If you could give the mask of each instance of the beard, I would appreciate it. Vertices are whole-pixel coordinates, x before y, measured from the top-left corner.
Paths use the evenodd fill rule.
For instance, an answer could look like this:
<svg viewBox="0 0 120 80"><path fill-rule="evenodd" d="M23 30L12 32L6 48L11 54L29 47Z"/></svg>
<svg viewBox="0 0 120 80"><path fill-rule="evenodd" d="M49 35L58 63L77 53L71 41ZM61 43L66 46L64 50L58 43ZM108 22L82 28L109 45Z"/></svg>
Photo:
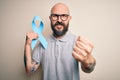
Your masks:
<svg viewBox="0 0 120 80"><path fill-rule="evenodd" d="M66 26L64 23L58 21L53 25L51 21L51 26L53 33L54 36L57 37L63 36L68 30L69 22ZM58 25L59 25L63 26L63 30L57 30L54 28Z"/></svg>

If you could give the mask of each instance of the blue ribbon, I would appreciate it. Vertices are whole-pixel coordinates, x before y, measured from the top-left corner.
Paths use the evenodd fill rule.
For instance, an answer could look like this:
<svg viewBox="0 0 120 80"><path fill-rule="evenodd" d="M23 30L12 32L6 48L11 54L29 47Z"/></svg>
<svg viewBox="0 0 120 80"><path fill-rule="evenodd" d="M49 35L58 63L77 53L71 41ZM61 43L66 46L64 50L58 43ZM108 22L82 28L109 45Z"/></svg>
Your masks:
<svg viewBox="0 0 120 80"><path fill-rule="evenodd" d="M32 24L32 28L34 32L38 34L38 39L33 39L31 44L32 50L33 50L38 40L39 41L40 41L42 45L42 46L45 50L47 47L47 42L45 38L43 37L42 33L44 26L44 25L41 18L39 16L35 16L33 19ZM37 27L35 23L36 20L39 20L40 22L39 26Z"/></svg>

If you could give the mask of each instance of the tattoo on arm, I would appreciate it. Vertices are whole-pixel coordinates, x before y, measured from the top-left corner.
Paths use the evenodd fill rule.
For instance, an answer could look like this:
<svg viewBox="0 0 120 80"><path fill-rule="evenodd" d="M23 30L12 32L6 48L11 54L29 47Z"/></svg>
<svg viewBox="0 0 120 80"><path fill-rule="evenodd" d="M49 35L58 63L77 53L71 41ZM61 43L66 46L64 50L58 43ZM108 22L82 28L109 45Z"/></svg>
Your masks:
<svg viewBox="0 0 120 80"><path fill-rule="evenodd" d="M31 73L34 73L36 71L35 66L32 66L31 69Z"/></svg>
<svg viewBox="0 0 120 80"><path fill-rule="evenodd" d="M94 63L90 63L88 67L81 66L82 70L87 73L89 73L93 71L95 67L96 63L96 60Z"/></svg>
<svg viewBox="0 0 120 80"><path fill-rule="evenodd" d="M31 68L31 73L34 73L37 69L36 65L38 65L38 62L33 62L33 66Z"/></svg>

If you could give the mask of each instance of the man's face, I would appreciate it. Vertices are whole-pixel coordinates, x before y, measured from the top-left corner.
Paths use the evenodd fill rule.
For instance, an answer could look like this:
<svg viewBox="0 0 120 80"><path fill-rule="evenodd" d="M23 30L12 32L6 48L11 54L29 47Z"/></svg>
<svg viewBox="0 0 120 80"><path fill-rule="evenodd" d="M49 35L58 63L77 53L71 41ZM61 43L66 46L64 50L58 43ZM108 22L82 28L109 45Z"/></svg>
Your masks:
<svg viewBox="0 0 120 80"><path fill-rule="evenodd" d="M57 18L57 20L52 20L51 18L51 27L53 31L55 37L56 35L56 37L63 36L68 30L69 22L67 21L63 21L59 18L62 18L62 16L60 17L61 16L56 16ZM52 18L54 15L51 15ZM66 17L68 17L67 15ZM59 21L59 19L60 19L60 20Z"/></svg>
<svg viewBox="0 0 120 80"><path fill-rule="evenodd" d="M54 9L53 8L51 15L50 16L51 26L53 33L55 37L59 37L62 36L68 31L69 23L70 18L71 18L65 8L64 10L62 7L62 9L58 7Z"/></svg>

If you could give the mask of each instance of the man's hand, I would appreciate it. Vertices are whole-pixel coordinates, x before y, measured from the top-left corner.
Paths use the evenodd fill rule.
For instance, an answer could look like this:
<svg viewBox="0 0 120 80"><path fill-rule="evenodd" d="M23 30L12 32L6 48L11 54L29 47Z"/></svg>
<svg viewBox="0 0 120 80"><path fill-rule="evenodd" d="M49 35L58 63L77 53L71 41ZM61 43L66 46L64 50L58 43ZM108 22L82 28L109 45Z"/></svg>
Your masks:
<svg viewBox="0 0 120 80"><path fill-rule="evenodd" d="M32 72L36 71L37 67L38 69L39 64L38 64L34 61L32 61L31 52L31 46L30 46L33 39L37 39L38 37L38 35L37 34L33 32L30 32L26 34L26 40L24 52L24 60L26 71L28 74L34 73Z"/></svg>
<svg viewBox="0 0 120 80"><path fill-rule="evenodd" d="M90 41L86 39L81 36L79 36L76 41L75 44L73 51L73 55L75 59L81 62L83 62L90 54L91 56L92 48L93 50L93 45Z"/></svg>
<svg viewBox="0 0 120 80"><path fill-rule="evenodd" d="M75 48L74 46L73 53L72 54L75 59L81 62L82 66L81 66L83 71L87 72L91 72L93 70L96 63L96 62L92 55L91 54L94 46L93 46L92 42L91 42L83 37L81 36L79 36L76 41L75 44Z"/></svg>
<svg viewBox="0 0 120 80"><path fill-rule="evenodd" d="M26 34L26 44L29 44L30 45L33 39L37 39L38 38L38 34L37 34L33 32L30 32Z"/></svg>

